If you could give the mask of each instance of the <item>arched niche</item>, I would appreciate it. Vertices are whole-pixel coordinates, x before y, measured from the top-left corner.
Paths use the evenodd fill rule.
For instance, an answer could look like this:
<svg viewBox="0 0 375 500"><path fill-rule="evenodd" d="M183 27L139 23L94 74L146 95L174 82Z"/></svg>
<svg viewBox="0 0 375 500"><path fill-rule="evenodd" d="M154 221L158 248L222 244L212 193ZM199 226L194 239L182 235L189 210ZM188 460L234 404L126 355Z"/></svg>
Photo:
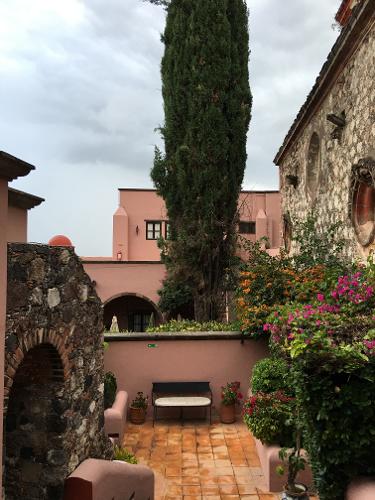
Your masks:
<svg viewBox="0 0 375 500"><path fill-rule="evenodd" d="M349 196L349 216L351 220L358 240L361 245L365 247L374 242L375 236L375 160L369 157L361 160L355 165L352 168Z"/></svg>

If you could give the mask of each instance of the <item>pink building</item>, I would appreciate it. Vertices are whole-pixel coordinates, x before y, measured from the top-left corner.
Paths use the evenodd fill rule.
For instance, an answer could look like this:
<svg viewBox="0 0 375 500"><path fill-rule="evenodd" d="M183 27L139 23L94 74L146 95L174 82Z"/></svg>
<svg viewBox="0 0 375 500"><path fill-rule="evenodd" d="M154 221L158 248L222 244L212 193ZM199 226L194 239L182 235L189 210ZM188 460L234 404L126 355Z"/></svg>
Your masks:
<svg viewBox="0 0 375 500"><path fill-rule="evenodd" d="M28 222L28 210L29 210L41 204L45 199L8 187L8 203L7 226L7 242L27 242L28 238L27 236Z"/></svg>
<svg viewBox="0 0 375 500"><path fill-rule="evenodd" d="M18 241L26 241L27 225L27 209L31 207L31 198L33 198L33 203L38 204L43 201L42 199L8 188L8 183L19 177L28 175L35 167L0 150L0 445L2 445L3 437L3 412L4 390L4 351L5 333L6 299L7 267L7 242L22 238ZM0 491L2 491L2 475L0 475ZM2 471L2 453L0 459L0 467Z"/></svg>
<svg viewBox="0 0 375 500"><path fill-rule="evenodd" d="M168 238L168 216L163 199L152 189L119 189L119 206L113 217L113 245L111 257L82 257L85 270L96 283L96 290L104 304L104 319L106 327L110 326L112 317L116 314L120 328L132 331L144 331L152 315L156 323L162 321L163 316L157 305L159 298L158 293L165 275L165 268L160 259L160 252L156 241L161 237ZM243 238L253 241L268 236L270 249L276 252L280 243L280 196L278 191L243 191L240 196L238 210L240 219L238 230Z"/></svg>

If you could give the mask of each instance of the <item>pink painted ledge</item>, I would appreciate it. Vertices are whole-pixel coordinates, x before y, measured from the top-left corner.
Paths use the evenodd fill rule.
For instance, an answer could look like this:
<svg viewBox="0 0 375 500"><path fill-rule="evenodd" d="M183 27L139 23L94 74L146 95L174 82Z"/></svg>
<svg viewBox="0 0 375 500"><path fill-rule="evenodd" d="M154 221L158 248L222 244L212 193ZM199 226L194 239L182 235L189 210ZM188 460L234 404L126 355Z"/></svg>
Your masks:
<svg viewBox="0 0 375 500"><path fill-rule="evenodd" d="M256 447L262 469L266 482L267 490L271 492L279 492L283 490L283 487L286 481L286 475L281 476L276 473L276 467L283 464L279 457L280 446L274 445L268 445L264 444L259 440L255 438ZM298 476L298 481L306 485L310 488L313 482L311 468L307 465L305 470L300 472ZM303 453L306 457L306 453L303 449Z"/></svg>
<svg viewBox="0 0 375 500"><path fill-rule="evenodd" d="M122 500L130 498L137 498L145 500L154 500L154 473L150 468L142 465L134 465L123 462L118 462L95 459L87 459L79 465L75 471L66 479L64 491L64 500L102 500L106 499L117 500Z"/></svg>
<svg viewBox="0 0 375 500"><path fill-rule="evenodd" d="M347 491L346 500L375 500L375 476L370 478L359 478L351 483Z"/></svg>
<svg viewBox="0 0 375 500"><path fill-rule="evenodd" d="M119 443L122 443L124 435L127 416L128 397L128 393L123 390L117 392L115 400L111 408L109 408L104 411L104 427L106 435L112 438L117 439Z"/></svg>

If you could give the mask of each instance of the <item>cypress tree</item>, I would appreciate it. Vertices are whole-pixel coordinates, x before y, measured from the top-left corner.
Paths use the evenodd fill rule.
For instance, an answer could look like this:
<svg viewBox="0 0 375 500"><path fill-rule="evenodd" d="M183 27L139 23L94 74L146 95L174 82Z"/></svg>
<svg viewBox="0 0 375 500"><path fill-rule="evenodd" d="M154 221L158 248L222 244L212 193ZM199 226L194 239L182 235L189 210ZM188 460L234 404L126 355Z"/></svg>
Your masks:
<svg viewBox="0 0 375 500"><path fill-rule="evenodd" d="M203 321L217 318L228 266L235 251L235 232L237 205L246 163L246 136L250 119L252 101L248 75L248 13L245 0L172 0L168 2L150 1L165 4L167 11L166 27L162 39L166 47L161 66L165 119L161 132L164 140L165 152L156 151L154 165L151 176L158 192L165 200L171 227L171 240L163 243L168 282L185 283L192 289L196 320Z"/></svg>

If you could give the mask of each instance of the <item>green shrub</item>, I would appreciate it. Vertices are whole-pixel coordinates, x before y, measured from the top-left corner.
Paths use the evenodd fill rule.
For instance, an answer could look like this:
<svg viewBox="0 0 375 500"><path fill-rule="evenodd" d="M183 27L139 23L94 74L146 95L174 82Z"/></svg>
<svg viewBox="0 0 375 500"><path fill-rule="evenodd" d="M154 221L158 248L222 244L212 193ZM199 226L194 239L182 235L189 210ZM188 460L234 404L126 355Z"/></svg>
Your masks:
<svg viewBox="0 0 375 500"><path fill-rule="evenodd" d="M357 476L375 476L375 431L374 427L375 417L375 356L371 355L368 362L364 362L362 367L356 367L359 361L355 359L345 367L340 359L323 360L317 357L308 361L295 363L294 372L297 399L300 410L304 434L304 446L308 452L313 471L314 480L321 500L342 500L345 496L345 491L351 480Z"/></svg>
<svg viewBox="0 0 375 500"><path fill-rule="evenodd" d="M244 404L244 411L243 409L244 420L252 434L263 443L268 444L278 444L282 446L292 446L295 428L293 416L294 408L294 398L288 397L281 391L276 392L267 394L260 392L250 397Z"/></svg>
<svg viewBox="0 0 375 500"><path fill-rule="evenodd" d="M123 461L132 464L137 464L138 462L134 454L133 454L126 449L118 446L115 446L114 451L114 459L117 460Z"/></svg>
<svg viewBox="0 0 375 500"><path fill-rule="evenodd" d="M260 360L254 365L250 381L250 385L254 394L259 392L270 393L280 390L284 391L288 395L292 396L294 392L292 386L288 364L285 360L281 358L272 357Z"/></svg>
<svg viewBox="0 0 375 500"><path fill-rule="evenodd" d="M160 325L156 327L147 328L147 332L157 332L155 333L164 332L194 332L227 331L235 331L238 329L236 325L229 323L222 323L215 321L204 322L202 323L196 321L190 320L172 320L168 322Z"/></svg>
<svg viewBox="0 0 375 500"><path fill-rule="evenodd" d="M104 378L104 407L105 409L109 408L113 405L116 395L117 387L117 383L115 375L111 372L106 372Z"/></svg>

